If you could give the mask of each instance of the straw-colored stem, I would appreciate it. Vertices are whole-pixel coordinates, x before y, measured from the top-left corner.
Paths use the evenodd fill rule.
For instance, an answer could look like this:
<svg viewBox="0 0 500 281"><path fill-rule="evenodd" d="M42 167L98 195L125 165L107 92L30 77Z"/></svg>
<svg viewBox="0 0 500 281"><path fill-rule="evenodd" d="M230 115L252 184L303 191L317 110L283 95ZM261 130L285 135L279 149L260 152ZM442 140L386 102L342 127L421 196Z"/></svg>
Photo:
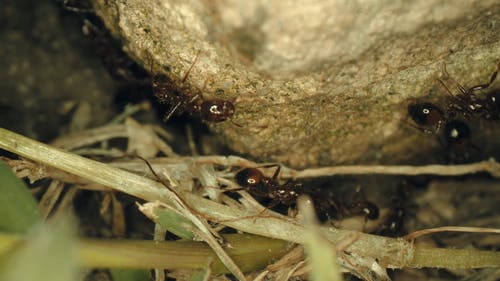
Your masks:
<svg viewBox="0 0 500 281"><path fill-rule="evenodd" d="M38 162L43 163L104 185L125 193L150 201L157 200L171 205L171 198L168 194L166 188L157 182L101 163L59 150L49 146L0 128L0 147ZM207 219L220 222L226 225L242 231L273 238L304 244L306 231L303 225L294 219L282 216L261 214L250 218L248 213L215 202L189 193L182 192L183 199L197 212L204 215ZM332 242L337 243L356 235L356 239L346 250L364 256L369 256L390 267L416 267L420 266L414 259L415 246L405 240L389 238L337 229L332 227L321 227L320 230L322 235ZM500 267L500 253L491 253L493 263ZM476 263L466 267L472 267L492 266L490 262L482 265ZM439 253L443 249L430 249ZM453 254L448 258L453 259ZM438 266L444 266L441 262Z"/></svg>

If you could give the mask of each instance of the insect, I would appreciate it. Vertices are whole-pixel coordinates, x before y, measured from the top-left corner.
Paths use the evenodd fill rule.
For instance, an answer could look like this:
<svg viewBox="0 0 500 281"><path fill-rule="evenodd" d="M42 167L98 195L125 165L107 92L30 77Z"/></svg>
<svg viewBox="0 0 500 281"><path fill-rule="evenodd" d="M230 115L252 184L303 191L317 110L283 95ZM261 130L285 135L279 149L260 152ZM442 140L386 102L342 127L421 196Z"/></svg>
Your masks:
<svg viewBox="0 0 500 281"><path fill-rule="evenodd" d="M411 118L417 125L417 128L421 129L427 133L435 133L439 131L442 125L446 118L445 114L440 108L433 104L429 102L419 102L417 103L413 103L408 105L408 111Z"/></svg>
<svg viewBox="0 0 500 281"><path fill-rule="evenodd" d="M378 219L379 215L379 210L378 206L374 203L366 199L366 196L361 188L357 188L357 189L351 204L348 209L348 213L356 215L360 214L365 216L365 221L369 219L370 220L374 220Z"/></svg>
<svg viewBox="0 0 500 281"><path fill-rule="evenodd" d="M406 216L406 212L404 208L402 207L397 207L393 209L392 209L389 215L385 220L385 221L381 226L380 230L377 233L383 236L387 236L394 237L403 234L404 230L404 220Z"/></svg>
<svg viewBox="0 0 500 281"><path fill-rule="evenodd" d="M271 203L269 205L268 209L278 204L289 205L287 206L293 205L300 194L301 184L294 183L290 180L281 185L278 182L278 176L282 167L276 164L277 168L276 170L271 178L265 176L261 171L256 168L244 168L235 175L236 182L243 188L247 190L252 195L258 197L271 199ZM276 165L268 166L266 167L271 167Z"/></svg>
<svg viewBox="0 0 500 281"><path fill-rule="evenodd" d="M471 142L472 133L470 127L463 121L455 119L447 121L444 126L443 133L444 145L447 151L447 163L464 163L473 161L476 158L481 158L480 149Z"/></svg>
<svg viewBox="0 0 500 281"><path fill-rule="evenodd" d="M494 91L487 94L486 97L484 105L485 112L484 114L484 118L488 120L499 120L500 118L500 89L498 89Z"/></svg>
<svg viewBox="0 0 500 281"><path fill-rule="evenodd" d="M496 89L484 95L479 95L478 92L486 90L493 84L497 77L500 69L500 62L495 70L492 74L488 82L467 88L462 85L450 76L447 71L445 65L443 65L443 73L452 80L458 90L458 94L454 94L450 88L446 84L442 79L437 79L445 89L449 97L449 100L444 110L430 102L417 102L409 104L407 109L409 115L416 125L417 128L422 130L427 133L438 133L447 120L454 119L461 117L468 119L473 117L488 120L496 120L500 119L500 90Z"/></svg>
<svg viewBox="0 0 500 281"><path fill-rule="evenodd" d="M163 119L166 123L174 113L181 113L186 112L191 115L199 116L204 121L214 123L223 122L228 120L235 114L235 108L233 102L221 99L204 99L202 93L205 88L205 86L200 90L193 90L188 86L185 83L199 56L199 51L195 57L191 65L184 75L179 84L177 84L165 75L154 75L151 80L152 89L159 102L170 106L170 109Z"/></svg>
<svg viewBox="0 0 500 281"><path fill-rule="evenodd" d="M389 214L384 220L379 229L376 233L383 236L396 237L404 234L405 230L404 231L405 219L407 216L408 201L410 198L410 193L409 189L408 182L405 181L399 185L396 190L396 194L391 198L391 203L392 207Z"/></svg>
<svg viewBox="0 0 500 281"><path fill-rule="evenodd" d="M467 88L462 85L454 79L450 78L458 90L458 94L453 94L449 87L445 84L443 80L439 79L438 80L443 86L450 97L450 101L447 107L448 117L453 118L461 115L466 118L477 117L489 120L495 120L499 118L499 104L498 102L499 90L497 90L487 94L483 97L475 93L488 89L493 84L497 77L500 67L500 63L498 63L497 68L491 75L489 81L486 83L477 85ZM450 77L446 69L446 65L443 65L443 72L446 77Z"/></svg>

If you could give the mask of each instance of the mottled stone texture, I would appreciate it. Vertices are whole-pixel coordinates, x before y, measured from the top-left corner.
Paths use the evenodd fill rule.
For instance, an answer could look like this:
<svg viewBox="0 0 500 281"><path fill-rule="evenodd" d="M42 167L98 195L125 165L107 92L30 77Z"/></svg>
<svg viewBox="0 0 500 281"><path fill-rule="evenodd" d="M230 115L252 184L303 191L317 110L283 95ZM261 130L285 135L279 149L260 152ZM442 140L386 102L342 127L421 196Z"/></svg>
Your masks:
<svg viewBox="0 0 500 281"><path fill-rule="evenodd" d="M500 59L500 6L496 0L461 1L449 0L386 1L296 0L273 1L131 0L94 0L95 9L114 34L122 40L124 49L147 69L165 73L179 82L197 52L201 51L200 57L186 82L190 87L201 88L206 80L205 99L217 97L234 101L237 110L232 122L210 125L235 151L270 161L280 161L296 167L350 163L403 163L435 141L406 124L406 105L411 98L424 98L443 103L447 95L436 81L445 62L452 77L467 85L485 82Z"/></svg>

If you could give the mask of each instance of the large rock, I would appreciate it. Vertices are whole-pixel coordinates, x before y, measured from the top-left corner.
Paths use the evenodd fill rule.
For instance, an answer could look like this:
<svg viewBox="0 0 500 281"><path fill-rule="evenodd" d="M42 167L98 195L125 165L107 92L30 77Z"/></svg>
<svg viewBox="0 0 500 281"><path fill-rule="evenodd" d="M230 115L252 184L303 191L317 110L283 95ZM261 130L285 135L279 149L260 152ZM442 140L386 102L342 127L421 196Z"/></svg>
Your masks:
<svg viewBox="0 0 500 281"><path fill-rule="evenodd" d="M124 49L147 69L153 69L155 73L165 73L179 83L197 53L201 53L184 86L200 90L207 81L203 95L205 99L223 98L234 102L237 111L232 120L210 126L236 151L267 160L281 161L297 167L342 163L403 162L433 141L426 135L408 125L406 107L409 99L422 98L445 103L447 96L435 79L441 75L444 62L453 78L467 85L486 82L500 58L500 6L496 0L457 1L449 0L385 1L295 0L274 1L130 0L113 1L93 0L95 9L113 33L122 40Z"/></svg>

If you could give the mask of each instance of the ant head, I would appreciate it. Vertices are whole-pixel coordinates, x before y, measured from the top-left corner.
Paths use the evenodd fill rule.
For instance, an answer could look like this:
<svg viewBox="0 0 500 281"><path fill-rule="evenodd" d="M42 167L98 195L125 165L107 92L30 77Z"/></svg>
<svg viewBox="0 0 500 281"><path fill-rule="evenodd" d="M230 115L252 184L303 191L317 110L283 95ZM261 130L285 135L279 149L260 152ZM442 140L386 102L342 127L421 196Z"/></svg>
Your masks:
<svg viewBox="0 0 500 281"><path fill-rule="evenodd" d="M417 103L413 103L408 106L408 111L410 116L414 122L418 125L427 127L428 126L437 126L445 119L444 113L442 110L433 104L428 102L419 102Z"/></svg>
<svg viewBox="0 0 500 281"><path fill-rule="evenodd" d="M237 173L235 177L238 184L243 187L245 188L249 188L256 187L262 184L265 177L264 176L261 171L255 168L245 168Z"/></svg>
<svg viewBox="0 0 500 281"><path fill-rule="evenodd" d="M220 99L216 99L212 100L208 100L204 101L201 105L201 115L202 119L208 122L222 122L227 120L231 118L234 114L235 108L232 102Z"/></svg>
<svg viewBox="0 0 500 281"><path fill-rule="evenodd" d="M470 139L471 135L471 131L469 127L465 122L458 120L451 120L447 122L446 123L444 129L444 136L447 143L451 145L458 144Z"/></svg>

